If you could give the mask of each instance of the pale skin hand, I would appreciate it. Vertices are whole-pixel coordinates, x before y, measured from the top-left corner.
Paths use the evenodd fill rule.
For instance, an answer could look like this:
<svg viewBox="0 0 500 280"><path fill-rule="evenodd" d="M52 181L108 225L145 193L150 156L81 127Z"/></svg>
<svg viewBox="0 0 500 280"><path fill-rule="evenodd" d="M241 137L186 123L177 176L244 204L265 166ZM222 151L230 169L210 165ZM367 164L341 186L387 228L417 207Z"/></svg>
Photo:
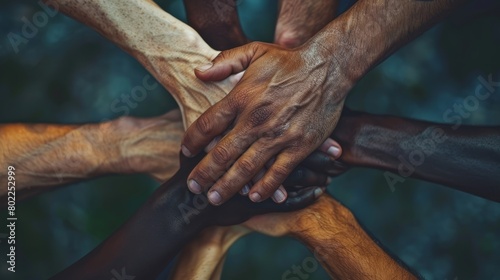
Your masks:
<svg viewBox="0 0 500 280"><path fill-rule="evenodd" d="M241 80L229 95L205 112L194 124L189 127L183 140L183 153L187 156L196 155L217 136L227 133L221 140L193 171L188 178L204 189L210 189L208 195L212 204L217 205L223 203L242 188L271 158L276 158L265 175L253 185L249 196L255 202L265 200L272 195L295 166L322 143L336 126L346 95L356 82L372 67L400 46L416 36L464 1L407 1L383 0L371 1L363 0L357 2L350 10L328 25L303 46L290 50L267 44L253 43L221 53L212 63L195 71L198 78L205 81L216 81L246 70Z"/></svg>
<svg viewBox="0 0 500 280"><path fill-rule="evenodd" d="M15 168L16 191L19 199L47 190L52 187L108 174L118 174L143 173L148 174L158 180L167 180L178 168L178 146L183 134L183 129L180 112L175 110L159 117L144 119L125 117L99 124L69 125L43 124L6 124L0 126L0 141L5 149L0 149L0 164L5 171L10 165ZM0 183L7 185L8 176L3 171L0 175ZM5 198L8 189L3 187L0 191L0 198Z"/></svg>

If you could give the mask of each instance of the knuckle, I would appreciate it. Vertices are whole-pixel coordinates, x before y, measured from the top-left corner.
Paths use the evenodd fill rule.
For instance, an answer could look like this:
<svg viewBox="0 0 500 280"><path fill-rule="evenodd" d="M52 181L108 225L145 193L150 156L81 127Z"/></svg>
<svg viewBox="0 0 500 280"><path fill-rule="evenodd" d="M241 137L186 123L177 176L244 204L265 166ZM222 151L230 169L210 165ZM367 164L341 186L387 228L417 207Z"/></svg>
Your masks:
<svg viewBox="0 0 500 280"><path fill-rule="evenodd" d="M227 181L224 181L220 180L214 188L221 196L223 199L227 198L231 196L233 192L233 184Z"/></svg>
<svg viewBox="0 0 500 280"><path fill-rule="evenodd" d="M252 127L256 127L260 126L266 122L270 117L272 113L271 110L264 105L265 106L260 106L252 110L249 115L248 120L250 126Z"/></svg>
<svg viewBox="0 0 500 280"><path fill-rule="evenodd" d="M195 177L198 183L199 183L202 185L207 185L213 183L215 180L214 176L212 175L210 171L204 168L199 168L201 169L196 170L195 175L192 177Z"/></svg>
<svg viewBox="0 0 500 280"><path fill-rule="evenodd" d="M290 171L289 167L280 165L276 165L278 166L274 166L272 170L271 177L272 178L274 182L280 183L282 181L287 177L290 172Z"/></svg>
<svg viewBox="0 0 500 280"><path fill-rule="evenodd" d="M213 126L211 121L208 116L203 115L198 118L199 119L195 122L196 124L196 129L203 135L210 135L213 131Z"/></svg>
<svg viewBox="0 0 500 280"><path fill-rule="evenodd" d="M224 165L228 162L230 161L231 157L229 150L224 146L219 144L212 150L212 157L215 163L219 165Z"/></svg>
<svg viewBox="0 0 500 280"><path fill-rule="evenodd" d="M250 177L251 176L255 173L256 165L252 160L246 159L241 159L239 162L238 167L240 175L244 178Z"/></svg>
<svg viewBox="0 0 500 280"><path fill-rule="evenodd" d="M265 181L264 183L263 181L260 187L261 191L259 193L265 198L270 197L275 191L279 186L279 184L277 184L272 181Z"/></svg>

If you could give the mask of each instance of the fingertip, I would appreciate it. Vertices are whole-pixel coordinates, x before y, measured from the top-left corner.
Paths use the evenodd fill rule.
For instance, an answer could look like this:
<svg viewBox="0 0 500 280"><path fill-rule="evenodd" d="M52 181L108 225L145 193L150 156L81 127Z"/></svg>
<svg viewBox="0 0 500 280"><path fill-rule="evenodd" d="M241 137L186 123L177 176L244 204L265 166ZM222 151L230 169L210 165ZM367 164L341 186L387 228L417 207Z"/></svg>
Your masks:
<svg viewBox="0 0 500 280"><path fill-rule="evenodd" d="M185 145L181 145L181 150L184 156L188 157L189 158L193 157L193 155L190 151Z"/></svg>
<svg viewBox="0 0 500 280"><path fill-rule="evenodd" d="M315 187L314 194L315 199L319 198L320 196L324 194L325 190L324 188L318 187L316 189Z"/></svg>
<svg viewBox="0 0 500 280"><path fill-rule="evenodd" d="M210 191L207 196L210 203L215 206L220 206L218 205L222 204L222 200L223 200L221 195L216 191Z"/></svg>
<svg viewBox="0 0 500 280"><path fill-rule="evenodd" d="M249 197L252 202L261 202L262 198L262 197L259 193L255 192L251 194L250 193Z"/></svg>
<svg viewBox="0 0 500 280"><path fill-rule="evenodd" d="M341 146L334 140L330 138L327 138L320 147L319 150L325 153L329 156L335 159L337 159L341 156L342 152Z"/></svg>
<svg viewBox="0 0 500 280"><path fill-rule="evenodd" d="M187 181L188 188L191 192L195 194L199 194L202 193L202 188L200 184L195 181L195 180L191 179Z"/></svg>
<svg viewBox="0 0 500 280"><path fill-rule="evenodd" d="M274 193L272 196L272 200L277 203L282 203L286 201L287 197L287 193L284 187L282 186L280 186Z"/></svg>

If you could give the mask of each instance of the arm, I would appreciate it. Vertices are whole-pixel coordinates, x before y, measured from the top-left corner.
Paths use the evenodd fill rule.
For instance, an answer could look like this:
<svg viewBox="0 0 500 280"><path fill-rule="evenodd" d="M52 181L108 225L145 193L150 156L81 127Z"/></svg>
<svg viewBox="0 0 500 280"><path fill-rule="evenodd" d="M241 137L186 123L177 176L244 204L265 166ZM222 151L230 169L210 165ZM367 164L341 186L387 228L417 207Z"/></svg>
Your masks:
<svg viewBox="0 0 500 280"><path fill-rule="evenodd" d="M183 249L179 255L175 266L169 279L174 280L194 279L201 280L220 280L226 255L231 246L240 238L248 234L250 230L241 226L233 226L231 227L217 227L206 229L188 244Z"/></svg>
<svg viewBox="0 0 500 280"><path fill-rule="evenodd" d="M216 81L245 70L242 79L226 97L208 110L188 129L182 143L184 155L195 155L214 138L230 129L226 135L194 170L188 179L197 181L203 188L210 188L210 193L216 193L222 197L221 203L233 195L273 156L277 159L263 178L253 185L250 194L254 201L261 201L271 196L290 171L331 134L336 126L347 94L354 85L366 72L396 49L422 32L465 1L427 1L363 0L357 2L351 9L329 24L303 46L290 50L280 48L271 44L253 43L223 52L202 70L196 70L197 77L205 81ZM234 162L229 171L221 162ZM223 156L218 155L222 150Z"/></svg>
<svg viewBox="0 0 500 280"><path fill-rule="evenodd" d="M193 29L167 13L150 0L98 0L94 1L76 0L52 0L52 4L57 5L59 10L94 29L100 33L106 38L119 46L135 58L171 93L178 103L183 114L184 126L188 126L209 107L224 97L233 87L235 82L230 79L221 82L211 83L204 83L197 79L192 71L194 67L208 63L219 53L209 47Z"/></svg>
<svg viewBox="0 0 500 280"><path fill-rule="evenodd" d="M223 50L233 48L245 44L249 42L244 33L240 24L239 17L237 11L238 0L184 0L189 25L198 32L205 41L213 48L217 50Z"/></svg>
<svg viewBox="0 0 500 280"><path fill-rule="evenodd" d="M138 211L135 215L116 232L93 251L76 263L57 275L52 279L106 279L110 277L110 270L125 268L127 273L141 279L149 279L154 278L185 244L204 228L215 225L229 225L241 223L254 215L272 212L291 211L302 208L312 203L323 191L319 188L308 188L299 190L283 204L276 204L271 201L257 205L242 196L237 196L223 207L214 207L207 203L205 195L196 196L187 190L186 183L186 178L189 171L200 159L200 157L189 160L181 159L181 168L172 179L162 185Z"/></svg>
<svg viewBox="0 0 500 280"><path fill-rule="evenodd" d="M178 153L178 144L182 136L183 130L179 111L172 111L162 116L146 119L124 117L108 122L97 124L71 125L36 124L6 124L0 126L0 141L3 147L0 151L0 165L4 171L9 166L15 167L16 191L19 199L47 190L55 186L108 174L147 173L160 180L165 180L173 175L178 166L176 158ZM2 171L0 175L0 183L7 185L8 176ZM0 197L6 196L8 188L1 188ZM2 204L8 200L2 199Z"/></svg>
<svg viewBox="0 0 500 280"><path fill-rule="evenodd" d="M338 0L279 0L279 13L275 31L275 37L274 42L279 45L288 48L292 48L297 47L303 44L317 33L320 29L324 28L327 24L333 20L337 10L338 4Z"/></svg>
<svg viewBox="0 0 500 280"><path fill-rule="evenodd" d="M350 166L370 167L390 171L384 174L388 183L391 187L403 181L407 177L413 177L441 184L488 199L500 202L500 175L498 171L500 167L500 127L482 127L447 125L387 116L379 116L370 114L350 112L343 115L332 137L336 139L345 149L340 161Z"/></svg>
<svg viewBox="0 0 500 280"><path fill-rule="evenodd" d="M306 245L330 275L333 279L417 279L401 262L394 259L379 246L360 225L352 213L329 195L324 195L315 203L309 207L294 213L279 213L256 216L244 224L257 231L274 236L291 235ZM283 275L283 279L292 279L294 272L288 271Z"/></svg>

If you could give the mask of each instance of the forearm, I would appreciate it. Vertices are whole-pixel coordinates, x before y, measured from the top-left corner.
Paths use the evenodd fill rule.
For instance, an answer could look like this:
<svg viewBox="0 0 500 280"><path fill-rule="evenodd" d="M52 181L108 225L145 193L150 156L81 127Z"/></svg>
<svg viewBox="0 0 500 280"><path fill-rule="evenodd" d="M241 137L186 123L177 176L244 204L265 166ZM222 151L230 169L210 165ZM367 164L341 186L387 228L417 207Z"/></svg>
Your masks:
<svg viewBox="0 0 500 280"><path fill-rule="evenodd" d="M312 45L318 45L323 49L326 59L333 56L335 57L334 67L341 67L347 78L357 81L373 67L386 58L393 52L406 43L418 36L467 0L444 0L428 1L406 0L402 1L392 0L360 0L347 11L332 22L311 40Z"/></svg>
<svg viewBox="0 0 500 280"><path fill-rule="evenodd" d="M248 42L241 27L237 9L237 0L218 0L214 1L200 0L184 0L187 13L187 17L189 25L196 30L207 43L213 48L217 50L224 50L236 47L244 44Z"/></svg>
<svg viewBox="0 0 500 280"><path fill-rule="evenodd" d="M185 126L189 125L208 108L224 97L231 90L233 85L227 81L212 83L203 83L194 76L194 68L208 63L219 53L209 47L193 29L162 10L154 2L146 0L99 0L95 1L73 0L58 0L57 2L61 11L91 27L119 46L134 57L171 93L178 103L182 111Z"/></svg>
<svg viewBox="0 0 500 280"><path fill-rule="evenodd" d="M250 231L240 226L234 226L230 227L215 227L206 229L187 245L183 249L179 255L177 262L170 279L174 280L193 279L205 280L212 279L219 279L227 252L234 242L235 242Z"/></svg>
<svg viewBox="0 0 500 280"><path fill-rule="evenodd" d="M45 190L50 187L105 174L115 172L118 162L121 158L115 144L107 144L102 127L107 124L67 125L33 124L8 124L0 126L0 141L2 145L0 152L0 164L3 171L0 174L0 181L2 185L7 185L7 167L12 165L15 169L16 190L19 198L34 193ZM2 204L5 202L6 188L1 188L0 193Z"/></svg>
<svg viewBox="0 0 500 280"><path fill-rule="evenodd" d="M335 279L417 279L412 274L381 249L361 227L351 212L329 196L325 195L319 199L316 204L299 213L298 223L294 225L291 234L305 244L314 254L329 274Z"/></svg>
<svg viewBox="0 0 500 280"><path fill-rule="evenodd" d="M391 185L402 182L406 177L413 177L446 185L453 188L496 201L500 201L500 175L498 171L500 167L500 127L479 127L446 125L387 116L377 116L361 113L351 116L346 116L345 120L341 121L333 135L337 135L339 143L344 147L344 153L341 159L350 165L377 168L394 172L385 174ZM349 140L346 131L357 131Z"/></svg>
<svg viewBox="0 0 500 280"><path fill-rule="evenodd" d="M90 253L80 260L62 272L56 275L53 279L108 279L112 278L111 270L120 272L123 267L126 271L127 275L134 276L138 279L154 279L183 246L201 230L202 226L199 219L193 218L189 224L185 222L178 208L182 203L194 208L193 201L193 196L187 189L185 182L185 174L178 172L173 178L161 186L127 223Z"/></svg>

